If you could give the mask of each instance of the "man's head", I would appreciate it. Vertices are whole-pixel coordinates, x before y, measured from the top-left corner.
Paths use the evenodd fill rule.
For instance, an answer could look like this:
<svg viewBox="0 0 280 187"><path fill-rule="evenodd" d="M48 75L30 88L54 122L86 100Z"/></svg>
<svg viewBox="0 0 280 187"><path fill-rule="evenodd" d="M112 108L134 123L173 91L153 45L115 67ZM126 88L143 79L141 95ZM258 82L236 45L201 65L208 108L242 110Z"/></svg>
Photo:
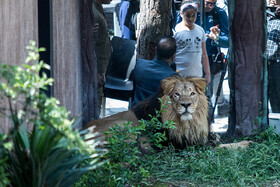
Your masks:
<svg viewBox="0 0 280 187"><path fill-rule="evenodd" d="M164 36L159 39L159 40L156 47L156 54L158 59L164 60L168 60L174 57L175 57L176 49L176 41L173 37L169 36ZM173 58L172 62L174 60Z"/></svg>
<svg viewBox="0 0 280 187"><path fill-rule="evenodd" d="M216 5L217 0L205 0L205 12L209 12L213 10L213 9Z"/></svg>

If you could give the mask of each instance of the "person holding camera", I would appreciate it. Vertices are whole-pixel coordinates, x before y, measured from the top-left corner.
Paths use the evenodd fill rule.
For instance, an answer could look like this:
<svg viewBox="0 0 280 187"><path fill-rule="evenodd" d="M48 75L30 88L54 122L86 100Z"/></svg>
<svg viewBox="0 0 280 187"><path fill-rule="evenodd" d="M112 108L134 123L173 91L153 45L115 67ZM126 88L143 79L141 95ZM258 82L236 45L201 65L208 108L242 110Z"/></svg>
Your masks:
<svg viewBox="0 0 280 187"><path fill-rule="evenodd" d="M280 50L279 46L280 42L280 0L267 0L267 47L268 69L268 89L271 108L273 113L280 113L280 78L279 74L280 70Z"/></svg>
<svg viewBox="0 0 280 187"><path fill-rule="evenodd" d="M226 13L223 9L216 6L217 0L205 0L205 14L206 20L205 18L206 26L205 31L208 38L206 41L206 47L210 66L212 82L208 87L208 92L209 98L216 97L216 94L220 80L221 76L223 56L221 54L220 47L228 48L228 32L229 34L228 25L228 18ZM228 102L224 96L222 86L217 102L218 115L229 115L230 107ZM200 20L200 16L199 18L198 20Z"/></svg>

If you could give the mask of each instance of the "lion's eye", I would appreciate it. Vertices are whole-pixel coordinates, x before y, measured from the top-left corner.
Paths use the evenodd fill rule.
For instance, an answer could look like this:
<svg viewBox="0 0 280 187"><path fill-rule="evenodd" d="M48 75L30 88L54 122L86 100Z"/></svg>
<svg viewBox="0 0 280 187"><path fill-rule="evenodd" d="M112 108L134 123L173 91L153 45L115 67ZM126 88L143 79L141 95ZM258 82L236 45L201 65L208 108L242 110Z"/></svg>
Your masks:
<svg viewBox="0 0 280 187"><path fill-rule="evenodd" d="M195 94L195 92L191 92L190 96L194 96Z"/></svg>
<svg viewBox="0 0 280 187"><path fill-rule="evenodd" d="M176 92L175 94L174 92L174 97L180 97L180 93Z"/></svg>

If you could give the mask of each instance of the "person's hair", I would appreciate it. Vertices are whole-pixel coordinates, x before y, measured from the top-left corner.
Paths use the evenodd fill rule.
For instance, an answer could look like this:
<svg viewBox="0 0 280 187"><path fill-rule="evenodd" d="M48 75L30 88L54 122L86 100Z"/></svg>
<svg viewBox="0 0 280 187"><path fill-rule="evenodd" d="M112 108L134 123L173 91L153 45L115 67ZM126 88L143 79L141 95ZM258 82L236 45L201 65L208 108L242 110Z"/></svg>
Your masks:
<svg viewBox="0 0 280 187"><path fill-rule="evenodd" d="M177 47L176 45L176 41L173 37L169 36L164 36L160 38L157 44L156 53L158 59L168 59L172 57L176 52Z"/></svg>
<svg viewBox="0 0 280 187"><path fill-rule="evenodd" d="M181 13L182 12L188 9L183 8L185 10L181 11L181 10L183 6L185 4L195 4L195 6L193 8L197 11L198 11L200 3L200 0L182 0L180 8Z"/></svg>
<svg viewBox="0 0 280 187"><path fill-rule="evenodd" d="M193 2L185 2L181 4L180 11L180 12L184 13L183 12L189 9L194 9L197 13L198 9L198 4Z"/></svg>

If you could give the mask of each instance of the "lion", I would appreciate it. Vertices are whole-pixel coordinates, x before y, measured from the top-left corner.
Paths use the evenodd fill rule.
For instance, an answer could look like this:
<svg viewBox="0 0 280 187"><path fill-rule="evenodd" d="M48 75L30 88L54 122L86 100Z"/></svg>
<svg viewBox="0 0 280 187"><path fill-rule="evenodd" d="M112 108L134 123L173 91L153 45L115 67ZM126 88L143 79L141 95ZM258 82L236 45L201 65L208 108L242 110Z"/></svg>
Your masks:
<svg viewBox="0 0 280 187"><path fill-rule="evenodd" d="M162 112L162 121L170 120L170 119L174 121L176 125L176 129L168 129L168 137L171 141L175 147L179 147L183 148L187 145L206 145L208 142L208 138L210 131L210 124L208 118L208 100L204 93L207 85L205 79L199 78L187 78L176 77L172 78L168 78L162 81L163 97L161 98L163 101L170 97L172 103L167 104L166 112Z"/></svg>
<svg viewBox="0 0 280 187"><path fill-rule="evenodd" d="M116 124L120 125L129 121L134 125L138 125L140 119L148 120L150 119L150 115L155 116L155 110L160 111L162 103L166 103L165 112L161 112L161 121L172 120L175 122L175 129L167 129L167 134L168 142L170 142L177 148L183 148L189 145L205 145L208 143L208 139L210 128L208 117L208 100L204 93L207 85L204 78L195 78L193 77L183 78L179 76L173 76L162 80L159 92L155 95L145 100L138 103L130 110L122 112L116 114L102 119L90 121L84 128L87 128L95 126L95 131L102 133L112 127ZM162 99L161 103L158 98ZM165 102L169 100L172 102Z"/></svg>

